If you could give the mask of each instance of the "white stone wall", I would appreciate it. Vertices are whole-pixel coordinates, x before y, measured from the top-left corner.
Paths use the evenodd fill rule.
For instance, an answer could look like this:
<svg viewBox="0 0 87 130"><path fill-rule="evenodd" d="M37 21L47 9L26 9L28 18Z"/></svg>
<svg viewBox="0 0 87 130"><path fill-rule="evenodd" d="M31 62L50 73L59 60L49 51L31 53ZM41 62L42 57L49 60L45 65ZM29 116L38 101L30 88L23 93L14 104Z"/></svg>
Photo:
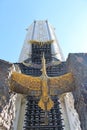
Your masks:
<svg viewBox="0 0 87 130"><path fill-rule="evenodd" d="M79 117L74 107L74 101L72 93L67 93L65 97L64 96L65 102L66 111L67 113L70 127L70 130L81 130L80 124Z"/></svg>
<svg viewBox="0 0 87 130"><path fill-rule="evenodd" d="M21 53L20 52L19 62L22 62L28 58L32 58L31 57L32 50L31 43L29 43L28 35L27 33L26 39L25 39L23 47Z"/></svg>
<svg viewBox="0 0 87 130"><path fill-rule="evenodd" d="M9 101L5 107L4 107L2 112L0 114L0 130L13 130L13 121L15 117L15 103L16 97L17 95L13 93L14 94L11 94Z"/></svg>
<svg viewBox="0 0 87 130"><path fill-rule="evenodd" d="M16 107L15 116L16 114L13 125L13 130L23 130L24 123L25 113L26 103L26 99L24 95L18 94L17 93Z"/></svg>

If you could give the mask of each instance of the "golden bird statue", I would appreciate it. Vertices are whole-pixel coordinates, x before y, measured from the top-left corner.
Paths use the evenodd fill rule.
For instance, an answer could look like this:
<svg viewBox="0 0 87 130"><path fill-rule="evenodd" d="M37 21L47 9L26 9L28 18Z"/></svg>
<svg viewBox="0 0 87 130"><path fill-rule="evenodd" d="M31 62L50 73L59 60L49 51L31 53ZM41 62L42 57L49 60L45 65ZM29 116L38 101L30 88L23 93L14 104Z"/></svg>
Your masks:
<svg viewBox="0 0 87 130"><path fill-rule="evenodd" d="M11 90L17 93L29 95L30 93L33 96L39 96L40 98L40 102L39 100L38 105L41 109L49 111L54 105L54 103L51 98L51 96L58 96L58 94L63 94L61 93L69 92L74 90L74 78L72 74L73 73L68 73L64 75L56 77L49 77L47 76L45 58L43 53L42 62L42 69L41 67L42 75L40 77L36 77L27 75L20 73L16 72L12 72L12 73L9 79L9 86L10 90ZM35 93L38 93L38 95L35 95Z"/></svg>

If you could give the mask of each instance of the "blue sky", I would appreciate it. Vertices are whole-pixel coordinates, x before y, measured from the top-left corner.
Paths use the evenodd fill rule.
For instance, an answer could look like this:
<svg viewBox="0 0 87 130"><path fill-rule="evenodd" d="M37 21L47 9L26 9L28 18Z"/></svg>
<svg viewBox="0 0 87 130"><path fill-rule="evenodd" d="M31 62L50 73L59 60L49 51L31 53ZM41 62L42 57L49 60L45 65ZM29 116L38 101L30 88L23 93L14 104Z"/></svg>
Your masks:
<svg viewBox="0 0 87 130"><path fill-rule="evenodd" d="M26 34L26 28L35 20L47 20L56 28L55 32L62 50L65 57L66 59L68 55L68 53L73 52L87 52L87 0L0 0L0 59L3 59L12 62L17 62L23 45Z"/></svg>

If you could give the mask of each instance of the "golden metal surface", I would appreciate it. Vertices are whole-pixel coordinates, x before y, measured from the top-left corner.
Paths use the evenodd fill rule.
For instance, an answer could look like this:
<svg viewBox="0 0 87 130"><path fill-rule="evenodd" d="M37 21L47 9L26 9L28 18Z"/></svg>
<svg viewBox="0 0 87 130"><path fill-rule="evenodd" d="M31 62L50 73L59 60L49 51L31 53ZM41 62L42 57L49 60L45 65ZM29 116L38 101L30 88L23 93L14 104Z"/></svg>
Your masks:
<svg viewBox="0 0 87 130"><path fill-rule="evenodd" d="M42 70L42 75L39 77L35 77L23 74L17 72L13 72L10 79L10 89L15 92L23 94L28 94L29 96L29 92L30 93L34 95L34 92L39 93L41 93L40 102L39 100L38 106L42 109L48 111L54 106L54 104L50 96L52 96L56 95L61 94L75 90L74 89L74 79L72 73L69 73L61 76L55 77L48 77L46 71L46 65L44 55L43 53L42 62L42 67L41 72Z"/></svg>
<svg viewBox="0 0 87 130"><path fill-rule="evenodd" d="M41 41L41 42L37 40L31 40L29 41L28 42L28 43L41 45L41 46L45 44L49 44L53 43L53 40L45 41Z"/></svg>
<svg viewBox="0 0 87 130"><path fill-rule="evenodd" d="M40 90L41 85L40 81L41 83L41 79L38 77L34 77L23 74L17 72L13 72L11 76L10 82L12 85L12 81L15 81L15 83L21 86L21 89L24 88L28 90ZM14 83L14 85L15 85L15 84ZM12 88L12 87L11 86L11 88ZM13 91L14 91L14 90L13 89Z"/></svg>
<svg viewBox="0 0 87 130"><path fill-rule="evenodd" d="M48 80L50 88L50 94L52 95L56 95L56 93L59 94L57 93L62 94L64 94L62 93L73 91L75 87L74 81L74 77L73 77L72 73L68 73L61 76L55 77L48 77Z"/></svg>
<svg viewBox="0 0 87 130"><path fill-rule="evenodd" d="M41 107L41 109L46 110L50 110L53 106L54 104L50 97L48 93L49 90L47 89L49 89L48 86L47 82L48 78L46 71L46 65L44 55L43 53L42 64L42 68L41 72L42 70L41 80L41 84L42 88L41 86L42 91L41 89L42 93L41 98L38 104L39 107Z"/></svg>

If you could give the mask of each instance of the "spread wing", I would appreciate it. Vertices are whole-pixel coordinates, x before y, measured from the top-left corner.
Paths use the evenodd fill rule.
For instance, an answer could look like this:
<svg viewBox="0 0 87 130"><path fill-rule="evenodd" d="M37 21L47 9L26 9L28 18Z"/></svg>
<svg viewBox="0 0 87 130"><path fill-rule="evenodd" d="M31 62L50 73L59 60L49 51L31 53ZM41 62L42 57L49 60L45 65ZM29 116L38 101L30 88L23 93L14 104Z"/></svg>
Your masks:
<svg viewBox="0 0 87 130"><path fill-rule="evenodd" d="M34 95L34 96L38 94L40 94L41 88L41 79L39 77L35 77L23 74L17 72L13 72L11 75L9 83L9 86L11 90L17 93L25 94Z"/></svg>
<svg viewBox="0 0 87 130"><path fill-rule="evenodd" d="M73 91L75 87L74 81L74 77L73 77L72 73L67 73L69 74L61 75L63 76L53 77L51 78L50 76L48 79L48 83L50 90L50 95L53 95L51 96L60 94Z"/></svg>
<svg viewBox="0 0 87 130"><path fill-rule="evenodd" d="M10 70L10 68L12 65L12 64L6 61L0 59L0 113L6 104L7 101L8 103L9 99L10 95L9 96L9 91L8 82L7 81Z"/></svg>

